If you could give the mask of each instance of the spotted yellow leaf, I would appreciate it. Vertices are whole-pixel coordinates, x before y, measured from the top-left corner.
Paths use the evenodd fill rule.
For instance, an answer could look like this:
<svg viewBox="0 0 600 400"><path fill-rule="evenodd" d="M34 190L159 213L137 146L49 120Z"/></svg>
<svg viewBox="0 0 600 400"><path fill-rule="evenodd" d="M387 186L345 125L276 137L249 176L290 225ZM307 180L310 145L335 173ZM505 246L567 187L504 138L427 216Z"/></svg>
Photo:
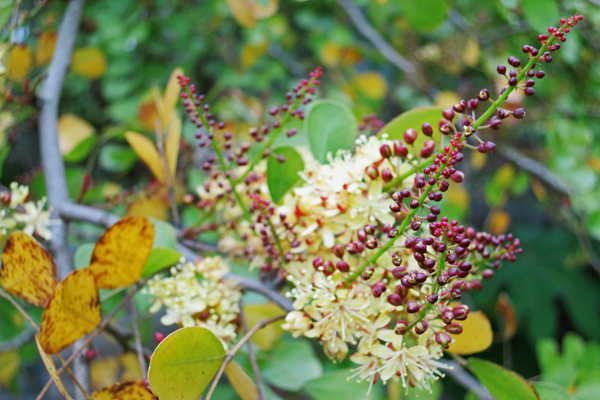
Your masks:
<svg viewBox="0 0 600 400"><path fill-rule="evenodd" d="M184 71L180 68L176 68L172 73L167 84L162 104L162 110L161 123L163 132L170 125L176 114L174 111L181 92L181 86L179 85L177 77L183 75Z"/></svg>
<svg viewBox="0 0 600 400"><path fill-rule="evenodd" d="M470 313L465 321L462 321L463 327L463 333L456 335L451 335L454 340L450 345L447 352L456 354L465 355L476 353L486 350L492 343L493 335L491 325L486 315L481 311L476 311Z"/></svg>
<svg viewBox="0 0 600 400"><path fill-rule="evenodd" d="M107 65L106 59L104 53L96 47L90 47L92 46L78 49L74 51L71 68L74 72L86 78L95 79L102 77L106 71Z"/></svg>
<svg viewBox="0 0 600 400"><path fill-rule="evenodd" d="M72 399L66 390L60 376L57 371L53 361L51 357L44 351L36 335L35 339L38 351L46 368L49 373L52 380L56 385L60 393L68 400L72 400Z"/></svg>
<svg viewBox="0 0 600 400"><path fill-rule="evenodd" d="M154 225L145 217L125 217L109 228L98 240L94 249L89 267L96 279L99 288L114 288L131 285L141 278L144 266L153 246L155 232Z"/></svg>
<svg viewBox="0 0 600 400"><path fill-rule="evenodd" d="M99 294L94 275L88 267L71 272L57 287L45 308L42 317L38 339L43 350L49 354L56 354L68 347L76 341L94 330L101 321L101 314Z"/></svg>
<svg viewBox="0 0 600 400"><path fill-rule="evenodd" d="M21 45L15 45L10 54L7 64L7 73L8 77L14 80L19 81L23 80L27 76L31 70L33 61L32 53L28 46Z"/></svg>
<svg viewBox="0 0 600 400"><path fill-rule="evenodd" d="M125 133L126 139L139 157L150 169L158 181L165 184L165 172L157 149L152 141L139 133L129 131Z"/></svg>
<svg viewBox="0 0 600 400"><path fill-rule="evenodd" d="M57 36L56 32L52 31L48 31L41 34L39 38L37 47L36 52L36 63L39 65L43 65L48 63L52 58L54 52Z"/></svg>
<svg viewBox="0 0 600 400"><path fill-rule="evenodd" d="M146 385L141 381L127 381L123 382L117 383L91 394L91 400L157 400L157 398L147 390Z"/></svg>
<svg viewBox="0 0 600 400"><path fill-rule="evenodd" d="M233 360L227 364L224 371L231 385L242 400L258 400L259 396L258 393L258 389L256 385L240 365Z"/></svg>
<svg viewBox="0 0 600 400"><path fill-rule="evenodd" d="M0 275L2 285L7 292L11 293L32 305L40 307L45 306L58 284L57 268L51 255L34 239L25 233L18 231L12 233L6 243L2 255L2 264Z"/></svg>

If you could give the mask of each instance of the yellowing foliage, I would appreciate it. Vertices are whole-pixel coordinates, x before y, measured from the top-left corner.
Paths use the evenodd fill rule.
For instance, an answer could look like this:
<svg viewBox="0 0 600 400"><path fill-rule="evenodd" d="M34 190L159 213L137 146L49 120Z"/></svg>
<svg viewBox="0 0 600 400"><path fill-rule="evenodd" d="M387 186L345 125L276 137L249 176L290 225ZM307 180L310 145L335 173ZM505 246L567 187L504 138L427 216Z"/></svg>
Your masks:
<svg viewBox="0 0 600 400"><path fill-rule="evenodd" d="M56 385L60 393L68 400L72 400L72 399L66 390L63 383L60 378L53 361L51 357L46 354L41 345L37 336L36 335L35 339L38 351L46 368L48 371L52 380Z"/></svg>
<svg viewBox="0 0 600 400"><path fill-rule="evenodd" d="M236 392L242 400L258 400L259 396L257 386L239 364L238 365L233 359L225 368L224 372L228 380Z"/></svg>
<svg viewBox="0 0 600 400"><path fill-rule="evenodd" d="M56 287L58 282L57 268L51 255L34 239L25 233L18 231L12 233L6 243L2 255L2 268L0 272L1 283L6 291L15 295L32 305L40 307L45 306Z"/></svg>
<svg viewBox="0 0 600 400"><path fill-rule="evenodd" d="M153 246L155 230L153 225L147 218L139 217L126 217L111 227L100 237L93 251L89 268L94 275L99 288L106 288L110 289L130 285L137 282L141 278L144 266Z"/></svg>
<svg viewBox="0 0 600 400"><path fill-rule="evenodd" d="M58 122L58 132L59 148L62 155L68 154L79 144L89 137L93 135L95 131L94 127L84 120L72 114L68 114L61 116Z"/></svg>
<svg viewBox="0 0 600 400"><path fill-rule="evenodd" d="M146 389L146 385L141 381L127 381L123 382L117 383L91 394L91 400L157 400L157 398Z"/></svg>
<svg viewBox="0 0 600 400"><path fill-rule="evenodd" d="M139 157L150 169L158 181L165 184L165 175L163 166L158 151L151 140L144 136L135 132L129 131L125 133L126 139Z"/></svg>
<svg viewBox="0 0 600 400"><path fill-rule="evenodd" d="M4 386L8 386L13 378L19 371L21 365L19 353L18 349L14 349L0 354L0 387Z"/></svg>
<svg viewBox="0 0 600 400"><path fill-rule="evenodd" d="M38 43L36 50L36 63L39 65L43 65L49 62L52 58L54 51L56 43L57 36L56 32L52 31L48 31L41 34L39 38Z"/></svg>
<svg viewBox="0 0 600 400"><path fill-rule="evenodd" d="M490 233L494 235L499 235L506 232L511 223L511 219L510 214L502 210L494 210L490 212L488 217Z"/></svg>
<svg viewBox="0 0 600 400"><path fill-rule="evenodd" d="M383 98L387 91L387 83L384 77L380 73L372 71L367 71L369 72L364 72L357 75L354 82L360 92L367 97L375 100L379 100Z"/></svg>
<svg viewBox="0 0 600 400"><path fill-rule="evenodd" d="M149 198L145 196L133 201L129 206L127 212L127 216L150 217L165 221L168 219L169 215L170 204L166 189L164 189L152 194Z"/></svg>
<svg viewBox="0 0 600 400"><path fill-rule="evenodd" d="M55 354L65 349L82 337L94 330L101 321L101 314L99 294L94 275L88 268L72 271L56 288L43 313L38 339L42 348L46 353Z"/></svg>
<svg viewBox="0 0 600 400"><path fill-rule="evenodd" d="M171 179L175 177L178 156L180 148L181 134L182 123L181 122L181 118L178 117L173 119L169 129L168 134L165 140L165 154L169 172Z"/></svg>
<svg viewBox="0 0 600 400"><path fill-rule="evenodd" d="M260 321L281 315L284 311L277 304L271 302L267 303L255 304L250 304L243 306L249 327L253 326ZM252 336L251 341L264 350L270 350L276 340L280 338L283 333L283 329L281 327L282 321L278 321L265 327Z"/></svg>
<svg viewBox="0 0 600 400"><path fill-rule="evenodd" d="M91 79L96 79L102 77L106 71L107 65L106 59L104 53L96 47L91 46L78 49L74 51L71 67L73 71L82 76Z"/></svg>
<svg viewBox="0 0 600 400"><path fill-rule="evenodd" d="M33 61L32 52L27 46L17 45L12 48L7 64L7 73L8 77L16 81L21 81L28 75L31 70Z"/></svg>
<svg viewBox="0 0 600 400"><path fill-rule="evenodd" d="M481 311L476 311L470 313L465 321L462 321L463 327L463 332L458 335L451 335L454 340L450 345L447 351L455 354L466 355L480 352L485 350L492 344L493 334L490 323L486 315Z"/></svg>
<svg viewBox="0 0 600 400"><path fill-rule="evenodd" d="M165 90L164 96L162 100L161 125L163 132L171 123L175 117L174 110L180 96L181 88L176 77L184 74L182 68L176 68L171 74ZM161 111L161 107L159 107L159 112Z"/></svg>
<svg viewBox="0 0 600 400"><path fill-rule="evenodd" d="M341 58L342 53L342 49L340 45L336 42L328 41L321 47L320 52L320 58L324 65L328 67L333 67L339 65Z"/></svg>

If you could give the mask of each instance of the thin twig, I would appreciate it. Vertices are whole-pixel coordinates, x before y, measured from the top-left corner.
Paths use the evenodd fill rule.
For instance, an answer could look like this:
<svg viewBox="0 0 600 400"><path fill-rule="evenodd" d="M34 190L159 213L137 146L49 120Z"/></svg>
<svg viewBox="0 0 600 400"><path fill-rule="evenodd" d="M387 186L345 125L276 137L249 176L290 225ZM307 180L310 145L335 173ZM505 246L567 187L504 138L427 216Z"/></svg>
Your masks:
<svg viewBox="0 0 600 400"><path fill-rule="evenodd" d="M132 297L130 304L132 319L132 323L135 341L135 346L138 359L140 365L140 369L142 373L142 376L146 376L147 374L146 364L144 358L142 344L139 330L138 321L138 315L135 302Z"/></svg>
<svg viewBox="0 0 600 400"><path fill-rule="evenodd" d="M351 0L337 0L338 4L343 8L348 15L350 19L361 33L369 40L382 55L384 57L407 75L413 80L417 80L416 68L411 62L407 60L396 51L381 35L369 22L363 15L358 6Z"/></svg>
<svg viewBox="0 0 600 400"><path fill-rule="evenodd" d="M118 342L122 349L125 354L129 352L134 353L137 351L135 346L129 341L134 335L128 332L122 332L114 326L109 324L104 329L105 333L109 334ZM150 357L151 353L149 350L142 348L144 358Z"/></svg>
<svg viewBox="0 0 600 400"><path fill-rule="evenodd" d="M156 118L156 129L157 147L162 164L165 176L165 182L167 186L168 194L174 222L177 228L180 228L180 219L178 211L174 192L173 183L171 177L170 171L166 157L164 142L164 136L163 132L161 128L161 120Z"/></svg>
<svg viewBox="0 0 600 400"><path fill-rule="evenodd" d="M242 337L242 338L232 349L225 357L221 366L214 378L208 393L205 400L210 400L211 397L228 363L232 360L234 356L237 352L252 336L255 333L260 329L272 323L284 318L286 314L274 317L273 317L266 320L260 321Z"/></svg>
<svg viewBox="0 0 600 400"><path fill-rule="evenodd" d="M259 400L266 400L265 388L262 380L256 357L254 350L250 341L249 341L247 346L248 350L248 354L256 382L257 387L258 391ZM243 302L240 297L239 305L240 313L240 317L244 334L245 333L248 332L248 326L247 321L243 307Z"/></svg>
<svg viewBox="0 0 600 400"><path fill-rule="evenodd" d="M461 366L458 362L449 360L442 360L452 369L445 370L444 372L451 377L458 383L465 388L477 394L478 398L482 400L494 400L494 399L487 389L482 385Z"/></svg>
<svg viewBox="0 0 600 400"><path fill-rule="evenodd" d="M57 370L57 375L62 374L65 370L77 357L106 327L115 316L119 310L129 302L133 298L134 294L140 290L150 278L150 276L137 283L135 288L130 291L113 310L99 325L92 333L90 333L81 346L73 352L63 365ZM35 400L41 400L52 384L52 379L50 379Z"/></svg>

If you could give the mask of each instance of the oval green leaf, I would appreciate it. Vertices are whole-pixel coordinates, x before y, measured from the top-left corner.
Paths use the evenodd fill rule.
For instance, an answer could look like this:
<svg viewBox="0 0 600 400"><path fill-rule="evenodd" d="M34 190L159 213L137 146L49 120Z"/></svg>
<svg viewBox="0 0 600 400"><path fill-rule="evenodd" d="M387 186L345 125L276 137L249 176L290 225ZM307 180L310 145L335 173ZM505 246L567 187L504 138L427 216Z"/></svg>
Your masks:
<svg viewBox="0 0 600 400"><path fill-rule="evenodd" d="M271 197L274 203L278 203L288 190L292 188L300 178L298 173L304 169L304 163L300 154L291 147L281 147L273 150L273 155L267 160L267 183ZM285 161L281 163L277 160L277 156L281 156L285 157Z"/></svg>
<svg viewBox="0 0 600 400"><path fill-rule="evenodd" d="M441 138L441 134L437 128L439 121L442 116L443 107L439 106L424 106L415 108L401 114L388 123L379 131L379 135L386 133L388 134L388 139L393 140L398 139L403 140L404 132L410 128L416 129L419 133L415 142L415 148L419 150L423 147L426 138L431 139L438 143ZM429 138L422 134L421 129L422 125L427 122L433 126L433 136Z"/></svg>
<svg viewBox="0 0 600 400"><path fill-rule="evenodd" d="M414 29L420 32L431 32L438 28L441 24L445 22L448 17L449 6L446 0L422 0L418 1L408 0L399 0L398 3L399 3L410 26Z"/></svg>
<svg viewBox="0 0 600 400"><path fill-rule="evenodd" d="M481 383L485 386L496 400L541 400L530 383L526 381L523 377L516 373L491 362L478 358L472 357L467 361L473 372Z"/></svg>
<svg viewBox="0 0 600 400"><path fill-rule="evenodd" d="M159 398L175 400L197 400L206 388L217 372L222 363L226 353L222 343L210 330L200 327L189 327L180 329L166 337L157 347L151 359L148 374L149 383L154 394Z"/></svg>
<svg viewBox="0 0 600 400"><path fill-rule="evenodd" d="M172 266L178 263L182 256L182 254L175 250L162 247L152 249L143 270L142 277L145 278L152 275L157 272L161 270Z"/></svg>
<svg viewBox="0 0 600 400"><path fill-rule="evenodd" d="M522 0L522 7L523 13L528 23L537 31L542 32L546 31L549 25L553 25L559 23L560 13L555 0Z"/></svg>
<svg viewBox="0 0 600 400"><path fill-rule="evenodd" d="M346 106L341 103L330 100L319 100L314 102L308 110L305 122L305 130L309 140L310 148L316 160L323 164L326 161L327 153L335 154L339 149L350 149L354 144L357 131L357 121L351 110Z"/></svg>

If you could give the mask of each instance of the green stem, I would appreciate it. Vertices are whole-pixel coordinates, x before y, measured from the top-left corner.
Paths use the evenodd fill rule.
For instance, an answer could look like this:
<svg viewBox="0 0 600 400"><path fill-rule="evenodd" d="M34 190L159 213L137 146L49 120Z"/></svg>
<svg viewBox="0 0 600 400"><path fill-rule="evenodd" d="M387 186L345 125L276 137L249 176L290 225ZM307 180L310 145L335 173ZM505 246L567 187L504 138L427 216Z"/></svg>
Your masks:
<svg viewBox="0 0 600 400"><path fill-rule="evenodd" d="M283 248L280 240L276 233L275 227L273 226L272 221L268 218L267 217L267 222L270 228L280 254L280 258L283 265L287 264L286 260L285 260Z"/></svg>
<svg viewBox="0 0 600 400"><path fill-rule="evenodd" d="M412 169L401 175L387 184L383 187L382 191L388 191L392 189L397 185L403 182L407 178L416 173L423 168L427 167L430 162L428 159L423 159L418 165L413 167Z"/></svg>

